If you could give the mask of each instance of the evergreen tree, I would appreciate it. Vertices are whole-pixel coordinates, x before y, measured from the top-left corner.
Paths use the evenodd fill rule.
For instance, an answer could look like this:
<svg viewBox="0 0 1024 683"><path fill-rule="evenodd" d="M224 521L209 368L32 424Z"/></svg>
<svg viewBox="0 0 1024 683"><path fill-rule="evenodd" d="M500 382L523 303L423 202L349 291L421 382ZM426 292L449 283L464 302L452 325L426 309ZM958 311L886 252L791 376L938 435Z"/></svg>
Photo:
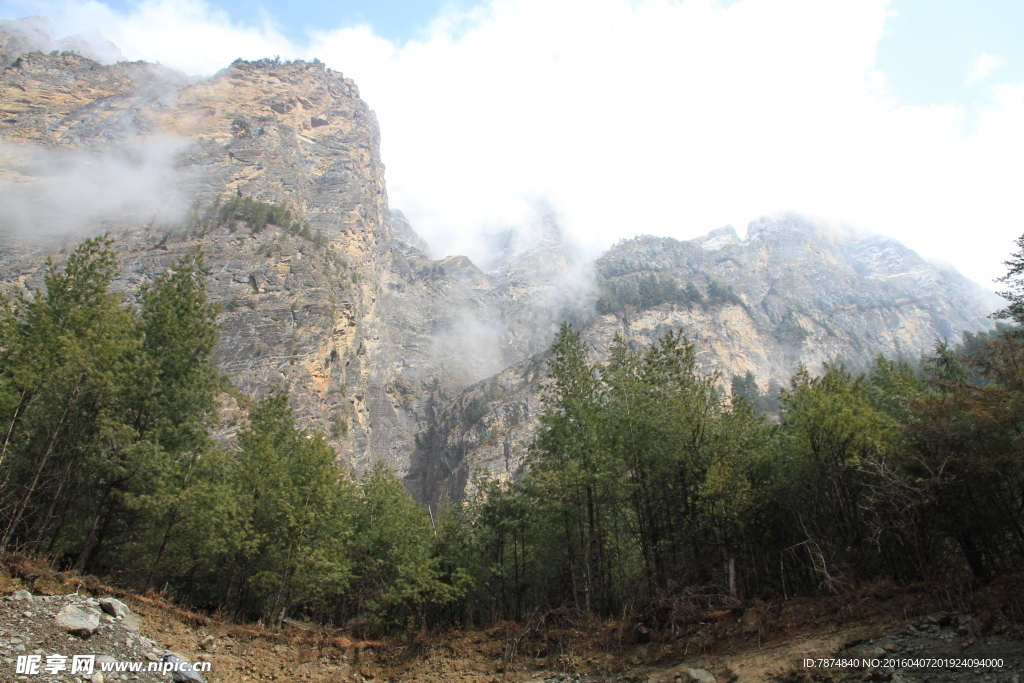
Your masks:
<svg viewBox="0 0 1024 683"><path fill-rule="evenodd" d="M379 463L364 474L359 485L359 502L354 521L355 539L351 547L358 579L353 592L356 612L382 626L395 626L411 630L426 626L428 616L439 607L461 598L469 586L469 575L459 567L441 567L441 559L434 549L435 531L426 510L416 504L401 483L387 467Z"/></svg>
<svg viewBox="0 0 1024 683"><path fill-rule="evenodd" d="M227 591L236 590L238 608L246 612L255 611L278 624L293 609L319 614L329 614L336 601L341 599L351 579L351 566L345 551L353 534L354 490L335 466L333 454L320 434L307 434L296 427L286 391L279 387L272 390L252 409L250 426L239 435L240 450L234 472L234 488L239 510L238 527L234 564L238 571Z"/></svg>
<svg viewBox="0 0 1024 683"><path fill-rule="evenodd" d="M70 255L63 272L50 264L43 291L30 298L19 298L8 305L3 328L6 337L0 344L4 354L0 390L4 418L3 469L0 492L5 500L0 550L32 543L38 550L43 539L49 539L48 550L78 550L79 568L98 540L101 530L98 525L117 485L123 485L133 473L133 465L145 457L148 448L138 444L129 425L124 424L124 378L129 374L140 343L131 312L119 306L119 299L107 291L119 267L108 238L88 239ZM95 477L99 469L107 469L109 477ZM71 499L72 505L57 505Z"/></svg>

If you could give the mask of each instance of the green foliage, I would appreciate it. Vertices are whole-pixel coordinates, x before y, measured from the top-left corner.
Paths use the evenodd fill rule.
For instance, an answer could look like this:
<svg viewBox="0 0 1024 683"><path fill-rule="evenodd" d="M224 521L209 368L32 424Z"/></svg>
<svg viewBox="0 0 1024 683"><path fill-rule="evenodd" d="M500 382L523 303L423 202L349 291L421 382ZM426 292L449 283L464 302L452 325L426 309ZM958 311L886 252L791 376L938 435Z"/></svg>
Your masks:
<svg viewBox="0 0 1024 683"><path fill-rule="evenodd" d="M522 617L533 609L562 606L614 615L625 606L684 589L686 585L710 581L728 591L728 560L735 555L742 538L742 518L752 504L749 477L769 427L750 410L722 404L715 389L716 377L698 374L694 349L679 333L668 334L647 352L632 351L622 338L615 341L609 363L600 367L588 361L586 348L576 330L564 325L553 344L548 364L550 376L542 401L545 409L522 482L507 489L493 483L480 485L481 494L472 501L475 545L482 557L470 564L475 586L485 586L486 603L465 605L465 613L499 618Z"/></svg>
<svg viewBox="0 0 1024 683"><path fill-rule="evenodd" d="M220 380L211 363L215 341L214 308L206 303L201 253L193 252L174 264L171 271L158 277L140 297L141 310L122 307L119 299L107 291L119 267L109 239L99 238L84 241L70 256L62 272L51 265L43 292L6 303L1 346L5 355L0 384L0 410L5 419L0 469L3 473L0 495L6 502L0 546L44 550L64 557L78 569L94 568L110 561L108 549L150 543L137 529L164 527L159 513L138 502L187 494L189 473L209 444L207 433Z"/></svg>
<svg viewBox="0 0 1024 683"><path fill-rule="evenodd" d="M353 547L358 578L352 594L357 613L370 617L378 626L403 628L413 630L425 626L432 612L463 596L471 580L459 565L444 566L434 547L436 535L427 512L414 502L402 484L387 467L379 463L365 473L359 484L359 500L354 522L355 540Z"/></svg>
<svg viewBox="0 0 1024 683"><path fill-rule="evenodd" d="M1011 255L1010 259L1004 262L1008 269L1008 273L996 281L1006 285L1009 289L998 293L1010 303L1007 307L992 315L995 319L1011 320L1018 325L1024 325L1024 234L1015 241L1019 250Z"/></svg>
<svg viewBox="0 0 1024 683"><path fill-rule="evenodd" d="M235 196L216 207L215 216L215 222L216 228L226 226L233 231L237 222L243 223L254 233L262 232L268 225L287 227L294 225L292 211L287 207L257 200L250 197Z"/></svg>
<svg viewBox="0 0 1024 683"><path fill-rule="evenodd" d="M313 231L309 221L296 214L287 206L236 195L225 201L218 198L207 210L201 213L195 204L192 208L192 235L204 235L211 229L225 227L234 232L240 222L255 234L263 232L268 226L277 226L284 229L287 233L301 238L309 242L319 251L330 251L330 239L319 230ZM269 255L281 250L280 246L271 241L261 244L257 253ZM327 254L341 271L346 267L339 258L331 253Z"/></svg>
<svg viewBox="0 0 1024 683"><path fill-rule="evenodd" d="M483 397L475 397L467 406L463 414L463 421L468 426L474 425L482 419L487 413L487 400Z"/></svg>
<svg viewBox="0 0 1024 683"><path fill-rule="evenodd" d="M840 591L875 580L990 579L1015 570L1024 558L1024 345L1017 326L965 337L957 348L941 342L919 370L881 357L862 375L832 363L818 377L801 368L772 405L751 374L731 377L731 400L724 400L720 376L701 372L694 347L677 331L643 351L616 337L606 362L594 363L578 330L563 324L547 357L541 418L519 482L475 481L470 499L430 510L418 505L383 463L372 467L358 481L340 470L323 436L297 428L285 388L275 387L253 405L235 450L225 451L209 438L219 395L227 386L215 369L216 309L206 298L203 254L192 250L141 290L131 307L109 291L119 267L110 239L83 241L60 269L50 264L43 291L0 301L0 549L48 553L57 565L112 575L140 588L164 587L173 598L276 624L289 615L380 631L519 618L555 607L610 616L637 609L652 626L673 627L699 594L706 601ZM636 303L671 296L707 306L735 295L712 282L705 294L654 279L636 283ZM496 378L466 407L464 419L479 422L492 403L512 396ZM541 381L542 356L536 356L532 375ZM347 423L338 416L334 432L344 435Z"/></svg>
<svg viewBox="0 0 1024 683"><path fill-rule="evenodd" d="M633 309L648 309L666 302L676 302L684 304L701 303L703 299L698 290L690 282L686 288L682 288L677 280L651 274L645 277L625 278L610 280L601 278L598 282L599 296L596 306L599 313L604 314L625 312L628 306Z"/></svg>
<svg viewBox="0 0 1024 683"><path fill-rule="evenodd" d="M731 382L731 393L733 397L743 399L757 414L778 413L780 407L777 396L769 387L769 392L762 392L752 372L748 371L745 376L733 375Z"/></svg>
<svg viewBox="0 0 1024 683"><path fill-rule="evenodd" d="M599 295L596 304L597 311L602 314L619 314L632 310L646 310L667 302L676 302L690 307L694 304L707 307L728 304L746 306L728 285L709 278L706 298L693 282L688 282L684 288L673 278L650 274L646 276L628 277L613 279L598 278Z"/></svg>
<svg viewBox="0 0 1024 683"><path fill-rule="evenodd" d="M923 366L926 374L930 376L937 386L951 389L967 385L969 381L969 375L967 370L954 350L946 341L937 341L933 350L934 356L924 357Z"/></svg>
<svg viewBox="0 0 1024 683"><path fill-rule="evenodd" d="M826 365L823 376L813 377L803 368L792 379L790 388L782 391L780 397L783 413L783 451L789 460L790 492L786 499L800 503L789 514L800 520L804 551L819 586L830 590L858 584L864 576L874 572L873 559L867 548L868 530L863 503L867 495L867 472L873 464L885 458L898 434L897 423L873 406L865 377L853 377L840 365Z"/></svg>
<svg viewBox="0 0 1024 683"><path fill-rule="evenodd" d="M309 435L296 427L285 390L276 387L252 409L250 427L241 433L232 489L238 512L232 531L233 563L240 575L237 581L237 608L279 619L292 610L321 615L330 614L336 602L342 598L350 580L350 561L346 554L352 534L355 500L354 490L334 465L334 455L320 435Z"/></svg>
<svg viewBox="0 0 1024 683"><path fill-rule="evenodd" d="M878 358L868 372L856 376L841 365L826 365L820 377L801 369L779 396L780 425L761 418L764 398L751 375L733 377L733 401L720 400L717 377L699 373L693 347L676 332L642 353L617 338L606 364L591 363L579 333L564 325L551 349L543 412L521 482L507 486L478 481L478 494L465 506L458 560L474 580L461 604L462 617L486 620L522 618L536 610L563 607L613 616L627 605L650 605L650 620L662 619L658 606L684 604L696 590L719 595L772 597L846 590L877 579L991 578L1014 567L1024 556L1019 530L1024 524L1024 467L1018 437L1024 424L1024 349L1014 333L974 340L975 356L961 360L947 348L938 350L931 381L908 364ZM962 366L974 368L986 380L982 390L949 373Z"/></svg>

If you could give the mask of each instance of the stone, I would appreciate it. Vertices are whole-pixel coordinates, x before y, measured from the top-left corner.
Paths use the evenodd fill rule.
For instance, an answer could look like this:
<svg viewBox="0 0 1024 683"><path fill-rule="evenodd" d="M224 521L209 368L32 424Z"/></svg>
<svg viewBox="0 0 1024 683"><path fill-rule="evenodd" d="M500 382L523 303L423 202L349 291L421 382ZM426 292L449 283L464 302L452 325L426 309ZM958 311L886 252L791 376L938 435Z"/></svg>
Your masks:
<svg viewBox="0 0 1024 683"><path fill-rule="evenodd" d="M716 683L716 679L715 676L706 670L701 668L688 668L686 672L692 682L693 681L700 683Z"/></svg>
<svg viewBox="0 0 1024 683"><path fill-rule="evenodd" d="M140 624L137 618L134 614L128 614L120 620L120 623L123 628L131 632L136 633L140 630Z"/></svg>
<svg viewBox="0 0 1024 683"><path fill-rule="evenodd" d="M71 634L84 638L90 637L100 626L100 611L88 606L68 605L59 612L55 618L56 625Z"/></svg>
<svg viewBox="0 0 1024 683"><path fill-rule="evenodd" d="M217 647L217 641L215 636L211 635L208 635L201 639L199 644L200 648L205 651L212 652L216 651Z"/></svg>
<svg viewBox="0 0 1024 683"><path fill-rule="evenodd" d="M26 590L19 590L14 593L12 597L16 600L26 600L31 601L33 598L32 594Z"/></svg>
<svg viewBox="0 0 1024 683"><path fill-rule="evenodd" d="M116 617L124 617L131 614L131 610L122 602L114 598L102 598L97 602L100 608L109 615Z"/></svg>

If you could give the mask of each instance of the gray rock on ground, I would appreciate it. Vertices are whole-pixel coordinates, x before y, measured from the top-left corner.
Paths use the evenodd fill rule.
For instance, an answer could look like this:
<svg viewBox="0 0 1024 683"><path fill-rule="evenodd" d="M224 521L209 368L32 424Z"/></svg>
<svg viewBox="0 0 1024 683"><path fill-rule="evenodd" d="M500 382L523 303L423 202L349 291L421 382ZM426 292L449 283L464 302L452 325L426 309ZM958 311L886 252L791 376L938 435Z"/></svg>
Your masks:
<svg viewBox="0 0 1024 683"><path fill-rule="evenodd" d="M73 635L83 638L89 638L100 625L100 611L88 606L68 605L61 610L55 617L55 622L58 627Z"/></svg>
<svg viewBox="0 0 1024 683"><path fill-rule="evenodd" d="M711 673L704 669L698 668L689 668L685 671L690 680L700 683L716 683L716 678Z"/></svg>
<svg viewBox="0 0 1024 683"><path fill-rule="evenodd" d="M99 605L102 610L111 616L123 618L131 614L131 611L126 604L114 598L108 598L99 599Z"/></svg>

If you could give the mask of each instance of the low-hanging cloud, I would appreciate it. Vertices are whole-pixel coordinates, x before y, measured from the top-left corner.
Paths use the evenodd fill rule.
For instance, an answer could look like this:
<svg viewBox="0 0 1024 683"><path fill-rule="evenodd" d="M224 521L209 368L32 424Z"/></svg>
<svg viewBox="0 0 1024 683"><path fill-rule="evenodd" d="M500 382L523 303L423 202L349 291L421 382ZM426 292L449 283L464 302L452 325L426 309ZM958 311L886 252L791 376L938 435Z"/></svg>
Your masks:
<svg viewBox="0 0 1024 683"><path fill-rule="evenodd" d="M984 285L1003 272L1001 263L1024 226L1024 208L1017 199L1024 175L1024 83L999 79L1007 70L990 71L973 106L951 101L911 107L901 102L875 64L876 49L891 15L887 0L739 0L726 7L714 0L494 0L467 13L453 10L439 17L422 38L399 46L375 35L368 26L344 26L312 33L301 45L289 41L268 21L258 27L238 24L202 0L143 0L122 11L95 0L57 0L49 5L62 35L95 28L114 41L129 58L156 61L193 73L212 73L237 57L318 58L355 79L380 121L390 197L439 254L480 250L480 228L492 231L523 221L538 198L547 201L562 216L566 232L594 249L640 232L689 238L730 222L740 228L760 215L793 209L889 234L930 257L944 258Z"/></svg>
<svg viewBox="0 0 1024 683"><path fill-rule="evenodd" d="M0 144L0 231L42 237L80 233L98 226L116 229L144 224L173 225L185 218L189 203L179 189L179 176L174 162L188 142L173 137L157 136L132 140L99 152L84 149L50 148L33 145Z"/></svg>
<svg viewBox="0 0 1024 683"><path fill-rule="evenodd" d="M57 40L53 23L48 17L32 16L16 19L0 19L0 67L4 68L22 53L33 51L50 52L55 51L73 51L102 63L111 63L121 60L123 56L117 46L94 29L92 29Z"/></svg>

